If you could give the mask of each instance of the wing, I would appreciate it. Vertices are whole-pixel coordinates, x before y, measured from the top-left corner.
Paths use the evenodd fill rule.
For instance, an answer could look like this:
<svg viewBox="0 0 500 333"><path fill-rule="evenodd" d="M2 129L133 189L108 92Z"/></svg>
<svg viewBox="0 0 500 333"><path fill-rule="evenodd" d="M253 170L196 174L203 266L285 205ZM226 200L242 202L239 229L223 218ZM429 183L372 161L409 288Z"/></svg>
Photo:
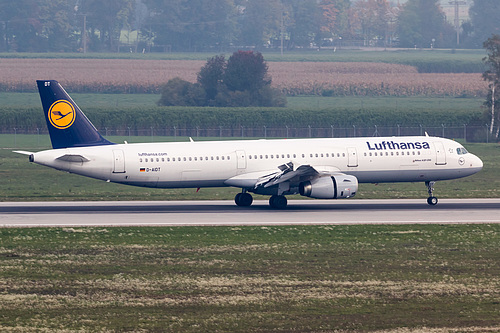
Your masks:
<svg viewBox="0 0 500 333"><path fill-rule="evenodd" d="M302 182L317 178L326 175L339 174L341 173L339 169L329 166L321 166L301 165L294 169L294 162L288 162L288 163L278 166L279 171L273 170L249 173L233 177L225 181L226 185L256 190L261 187L266 188L288 182L290 187L297 186Z"/></svg>

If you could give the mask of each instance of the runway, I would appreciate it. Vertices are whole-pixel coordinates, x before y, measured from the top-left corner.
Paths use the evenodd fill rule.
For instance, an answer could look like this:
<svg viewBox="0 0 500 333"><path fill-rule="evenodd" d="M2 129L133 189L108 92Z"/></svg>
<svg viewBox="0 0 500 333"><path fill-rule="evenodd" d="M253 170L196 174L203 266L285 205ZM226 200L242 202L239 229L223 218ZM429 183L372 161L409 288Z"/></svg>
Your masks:
<svg viewBox="0 0 500 333"><path fill-rule="evenodd" d="M462 223L500 223L500 199L443 199L435 206L428 206L425 199L396 200L291 200L285 210L276 210L269 207L267 201L255 201L251 207L244 208L238 207L231 201L178 201L76 202L0 202L0 227L48 227L93 226L187 226L260 225L292 225L325 224L337 225L344 224L420 224L435 223L439 224Z"/></svg>

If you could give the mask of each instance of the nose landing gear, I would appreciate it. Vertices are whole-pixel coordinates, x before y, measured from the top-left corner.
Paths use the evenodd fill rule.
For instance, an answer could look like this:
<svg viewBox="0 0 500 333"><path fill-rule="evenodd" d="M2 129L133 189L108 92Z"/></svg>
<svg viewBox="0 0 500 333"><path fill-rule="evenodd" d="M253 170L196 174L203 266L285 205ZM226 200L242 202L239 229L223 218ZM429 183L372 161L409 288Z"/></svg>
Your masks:
<svg viewBox="0 0 500 333"><path fill-rule="evenodd" d="M436 205L438 202L438 198L434 196L433 195L434 188L433 187L435 183L435 181L426 181L425 184L428 190L429 197L427 199L427 203L432 206Z"/></svg>

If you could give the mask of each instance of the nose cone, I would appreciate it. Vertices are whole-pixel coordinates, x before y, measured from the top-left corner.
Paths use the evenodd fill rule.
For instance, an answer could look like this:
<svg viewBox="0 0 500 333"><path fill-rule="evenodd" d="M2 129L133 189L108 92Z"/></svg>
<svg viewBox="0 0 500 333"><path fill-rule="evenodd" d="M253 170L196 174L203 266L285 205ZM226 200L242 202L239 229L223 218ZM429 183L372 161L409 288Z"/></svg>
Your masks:
<svg viewBox="0 0 500 333"><path fill-rule="evenodd" d="M472 155L469 163L470 165L469 170L470 168L472 172L471 174L479 172L483 167L483 163L481 159L475 155Z"/></svg>

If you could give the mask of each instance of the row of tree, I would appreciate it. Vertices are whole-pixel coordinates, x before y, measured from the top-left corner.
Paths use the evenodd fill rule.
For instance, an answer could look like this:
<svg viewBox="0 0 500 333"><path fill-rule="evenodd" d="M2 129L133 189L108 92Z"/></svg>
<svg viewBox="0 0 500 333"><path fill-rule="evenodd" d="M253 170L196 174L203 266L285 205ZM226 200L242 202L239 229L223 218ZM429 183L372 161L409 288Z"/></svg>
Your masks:
<svg viewBox="0 0 500 333"><path fill-rule="evenodd" d="M159 50L186 51L212 51L219 52L237 48L254 48L258 50L269 47L286 49L329 46L336 47L344 45L349 41L356 41L357 45L367 45L413 47L456 47L456 32L444 15L437 0L408 0L402 5L394 0L108 0L104 1L98 0L0 0L0 51L38 52L83 51L117 51L119 46L124 40L123 32L137 31L139 38L127 41L140 51L153 46ZM463 24L461 30L461 47L481 47L483 41L494 33L500 33L500 0L474 0L470 10L470 21Z"/></svg>

